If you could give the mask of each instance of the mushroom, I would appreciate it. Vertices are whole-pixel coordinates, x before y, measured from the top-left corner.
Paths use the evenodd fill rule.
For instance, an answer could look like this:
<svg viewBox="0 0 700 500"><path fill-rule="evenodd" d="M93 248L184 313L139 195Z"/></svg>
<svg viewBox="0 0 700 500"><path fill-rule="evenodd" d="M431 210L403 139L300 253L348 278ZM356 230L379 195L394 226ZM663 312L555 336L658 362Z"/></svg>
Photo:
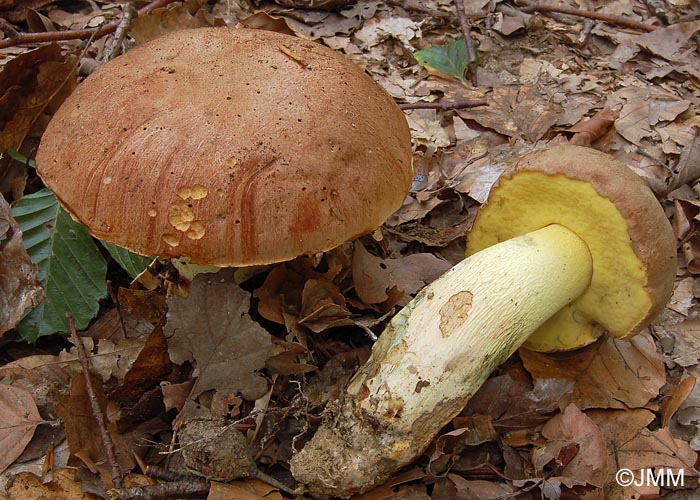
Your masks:
<svg viewBox="0 0 700 500"><path fill-rule="evenodd" d="M66 209L95 236L143 255L166 257L188 256L191 263L224 267L274 263L327 250L376 228L403 203L412 181L411 137L404 115L390 96L349 59L315 42L268 31L220 28L175 31L146 43L104 65L82 82L56 113L43 136L36 158L38 172Z"/></svg>
<svg viewBox="0 0 700 500"><path fill-rule="evenodd" d="M522 345L541 351L574 349L594 342L605 329L618 339L639 332L660 312L670 298L676 270L675 237L660 205L642 180L628 168L596 150L575 146L559 146L540 150L520 158L504 173L477 217L468 239L468 257L426 288L392 319L374 346L369 360L349 382L344 393L314 436L291 461L292 473L313 495L322 498L333 496L346 497L373 487L421 454L443 426L456 416L491 373Z"/></svg>

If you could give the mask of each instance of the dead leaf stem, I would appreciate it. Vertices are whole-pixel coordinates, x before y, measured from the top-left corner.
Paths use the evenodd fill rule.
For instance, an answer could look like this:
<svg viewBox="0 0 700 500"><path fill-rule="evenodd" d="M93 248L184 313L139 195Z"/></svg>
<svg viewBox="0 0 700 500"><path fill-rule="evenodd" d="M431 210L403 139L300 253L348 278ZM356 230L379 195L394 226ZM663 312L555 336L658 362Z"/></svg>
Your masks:
<svg viewBox="0 0 700 500"><path fill-rule="evenodd" d="M547 5L540 3L531 2L527 0L520 0L520 4L524 4L521 10L527 13L535 12L546 13L558 13L601 21L613 25L621 26L646 32L651 32L657 29L657 26L648 25L624 17L608 15L596 12L585 10L553 5Z"/></svg>
<svg viewBox="0 0 700 500"><path fill-rule="evenodd" d="M8 37L0 41L0 49L15 46L27 44L82 39L88 39L94 36L97 39L112 33L115 31L121 22L121 20L108 23L99 28L91 29L56 31L36 33L25 33L14 31L14 33L10 32ZM137 11L139 16L145 15L158 8L166 6L176 0L155 0Z"/></svg>
<svg viewBox="0 0 700 500"><path fill-rule="evenodd" d="M73 320L71 314L67 312L66 317L71 333L71 337L76 349L81 366L86 385L86 389L91 406L94 418L97 424L105 451L108 464L110 468L112 481L116 488L122 488L122 474L116 456L115 446L107 430L105 416L101 408L94 389L90 375L88 360L84 346L78 334Z"/></svg>
<svg viewBox="0 0 700 500"><path fill-rule="evenodd" d="M399 106L402 110L425 109L429 109L446 110L468 108L488 105L488 101L485 99L460 99L450 102L427 102L405 103L399 104Z"/></svg>

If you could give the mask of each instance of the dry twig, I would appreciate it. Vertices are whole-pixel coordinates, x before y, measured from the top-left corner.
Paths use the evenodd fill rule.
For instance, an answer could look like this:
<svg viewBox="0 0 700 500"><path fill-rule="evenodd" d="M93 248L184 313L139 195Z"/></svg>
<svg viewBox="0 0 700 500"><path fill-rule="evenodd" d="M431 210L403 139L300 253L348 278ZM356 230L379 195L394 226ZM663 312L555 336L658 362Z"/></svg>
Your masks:
<svg viewBox="0 0 700 500"><path fill-rule="evenodd" d="M464 0L455 0L456 8L460 22L461 31L466 44L467 62L467 74L466 76L473 85L477 86L476 68L477 64L477 60L473 41L471 37L471 29L467 17L464 2Z"/></svg>
<svg viewBox="0 0 700 500"><path fill-rule="evenodd" d="M94 418L96 422L101 436L102 442L110 469L112 481L116 488L122 488L122 474L116 456L115 446L107 430L105 416L101 408L94 389L90 375L87 353L82 342L78 334L71 314L67 312L66 317L71 333L72 340L75 345L85 381L86 387Z"/></svg>
<svg viewBox="0 0 700 500"><path fill-rule="evenodd" d="M109 52L106 56L105 61L111 60L118 56L121 51L126 36L132 25L134 20L138 15L136 10L132 3L128 3L123 6L124 14L116 30L113 44Z"/></svg>
<svg viewBox="0 0 700 500"><path fill-rule="evenodd" d="M427 102L405 103L399 104L399 106L402 110L425 109L431 109L444 110L459 109L475 107L488 105L488 101L485 99L461 99L451 102Z"/></svg>
<svg viewBox="0 0 700 500"><path fill-rule="evenodd" d="M563 14L602 21L612 25L621 26L646 32L651 32L657 29L657 26L648 25L622 17L609 15L591 11L560 6L548 5L540 3L531 2L527 0L519 0L524 6L520 9L525 12L537 12L546 13L550 12Z"/></svg>
<svg viewBox="0 0 700 500"><path fill-rule="evenodd" d="M119 489L113 489L108 492L108 500L145 500L191 498L205 498L209 495L210 485L206 480L194 480L188 481L169 482L160 484Z"/></svg>
<svg viewBox="0 0 700 500"><path fill-rule="evenodd" d="M71 30L36 33L22 33L15 31L14 35L11 31L8 38L0 40L0 49L19 45L81 39L88 39L94 36L97 39L112 33L116 30L121 21L116 21L105 24L100 28L93 29ZM158 8L163 7L175 1L176 0L155 0L136 11L140 17Z"/></svg>

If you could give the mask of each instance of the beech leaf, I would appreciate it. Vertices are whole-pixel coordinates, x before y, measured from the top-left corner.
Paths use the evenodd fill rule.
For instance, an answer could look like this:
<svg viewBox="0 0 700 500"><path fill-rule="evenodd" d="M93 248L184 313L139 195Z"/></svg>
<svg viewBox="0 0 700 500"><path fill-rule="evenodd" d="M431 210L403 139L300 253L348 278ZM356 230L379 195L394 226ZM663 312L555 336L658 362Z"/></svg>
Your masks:
<svg viewBox="0 0 700 500"><path fill-rule="evenodd" d="M587 348L572 352L555 354L536 353L522 348L520 355L525 367L535 379L557 379L574 382L574 390L571 402L580 408L637 408L645 406L650 400L658 395L661 388L666 382L663 358L657 351L653 340L647 332L638 335L631 339L616 339L608 338Z"/></svg>
<svg viewBox="0 0 700 500"><path fill-rule="evenodd" d="M272 350L271 335L249 317L250 294L244 291L236 284L232 270L227 269L214 274L200 274L192 281L188 298L174 297L168 299L167 323L165 329L171 360L178 365L188 361L196 361L198 379L192 397L211 389L224 392L239 393L245 399L254 400L262 396L267 390L267 382L258 372L265 364Z"/></svg>

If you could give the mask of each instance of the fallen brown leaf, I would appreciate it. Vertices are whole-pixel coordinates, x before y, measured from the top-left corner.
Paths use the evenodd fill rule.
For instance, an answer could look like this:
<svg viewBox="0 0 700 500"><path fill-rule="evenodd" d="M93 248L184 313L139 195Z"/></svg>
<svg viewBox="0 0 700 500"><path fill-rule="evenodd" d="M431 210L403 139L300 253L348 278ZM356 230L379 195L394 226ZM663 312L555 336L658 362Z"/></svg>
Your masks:
<svg viewBox="0 0 700 500"><path fill-rule="evenodd" d="M690 375L682 380L680 383L672 388L668 397L663 401L661 409L661 427L668 427L671 419L675 413L680 407L695 387L697 380L694 376Z"/></svg>
<svg viewBox="0 0 700 500"><path fill-rule="evenodd" d="M20 456L34 435L35 430L42 420L31 393L26 389L5 384L0 384L0 434L0 472L2 472Z"/></svg>
<svg viewBox="0 0 700 500"><path fill-rule="evenodd" d="M533 453L533 463L539 472L545 473L545 466L551 475L561 479L561 482L566 484L568 479L583 485L593 485L600 489L604 486L608 467L607 460L607 454L602 434L595 423L575 406L571 404L560 414L549 420L542 428L542 435L548 440L544 448L536 449ZM567 445L575 445L575 453L563 460L561 452Z"/></svg>
<svg viewBox="0 0 700 500"><path fill-rule="evenodd" d="M436 484L431 499L437 500L475 499L482 500L501 500L514 498L515 490L509 485L505 483L482 480L467 480L455 474L448 474L445 478L441 478Z"/></svg>
<svg viewBox="0 0 700 500"><path fill-rule="evenodd" d="M17 56L7 63L0 74L0 93L2 105L0 109L0 151L5 152L9 148L19 151L33 128L37 127L35 135L39 135L46 123L41 119L43 114L57 108L76 86L76 57L69 54L63 55L58 44L49 44ZM9 168L12 164L9 156L3 154L0 158L0 193L6 194L13 193L13 199L19 198L24 189L23 183L16 185L20 178L26 176L26 166L15 163L15 167Z"/></svg>
<svg viewBox="0 0 700 500"><path fill-rule="evenodd" d="M665 327L666 333L674 338L674 343L673 348L669 356L671 360L681 366L686 367L698 364L700 357L700 319L687 319L678 323L671 325Z"/></svg>
<svg viewBox="0 0 700 500"><path fill-rule="evenodd" d="M248 480L236 481L228 483L224 483L212 481L210 491L207 500L283 500L284 498L277 489L257 479L246 479Z"/></svg>
<svg viewBox="0 0 700 500"><path fill-rule="evenodd" d="M0 193L0 335L13 328L20 319L27 308L36 307L44 298L44 292L37 278L37 268L32 262L23 245L22 232L11 214L9 205Z"/></svg>
<svg viewBox="0 0 700 500"><path fill-rule="evenodd" d="M596 408L636 408L645 406L650 400L658 395L660 389L666 381L662 355L657 352L653 339L648 333L641 333L633 338L621 340L606 338L586 348L568 353L550 354L536 353L522 348L520 355L525 367L535 380L542 379L556 379L574 382L571 402L581 409Z"/></svg>
<svg viewBox="0 0 700 500"><path fill-rule="evenodd" d="M612 126L619 115L620 112L607 107L598 111L593 117L579 122L567 131L575 134L569 141L572 145L590 146L595 141L607 133Z"/></svg>
<svg viewBox="0 0 700 500"><path fill-rule="evenodd" d="M345 298L335 284L326 280L310 279L305 283L302 294L300 324L317 333L322 332L335 327L352 325L351 315L346 306Z"/></svg>
<svg viewBox="0 0 700 500"><path fill-rule="evenodd" d="M114 391L110 393L110 400L119 402L120 405L131 406L143 395L152 388L156 387L172 368L172 364L169 357L166 338L161 327L156 326L144 345L133 364L120 383Z"/></svg>
<svg viewBox="0 0 700 500"><path fill-rule="evenodd" d="M216 26L224 26L223 20L214 18L202 7L205 2L198 0L187 0L183 2L176 2L164 7L152 10L146 15L136 17L129 30L130 34L139 44L168 32L180 29Z"/></svg>
<svg viewBox="0 0 700 500"><path fill-rule="evenodd" d="M188 298L172 297L168 299L168 319L165 328L171 361L178 364L194 360L197 364L197 382L191 398L211 389L225 392L240 393L244 399L255 400L267 391L267 382L257 371L263 368L272 348L271 335L249 317L250 294L242 290L235 282L232 271L227 269L215 274L202 274L197 276L191 284Z"/></svg>
<svg viewBox="0 0 700 500"><path fill-rule="evenodd" d="M571 399L573 381L562 379L547 379L541 378L536 380L534 386L521 373L505 374L488 379L471 399L462 414L471 415L481 414L490 416L494 427L501 432L517 429L526 429L544 423L557 411Z"/></svg>
<svg viewBox="0 0 700 500"><path fill-rule="evenodd" d="M89 493L84 493L80 482L75 479L76 473L75 469L62 468L64 469L58 469L53 472L53 479L47 483L43 483L42 478L27 472L21 473L13 477L10 484L7 489L8 498L12 500L35 500L40 499L63 500L100 500L99 496Z"/></svg>
<svg viewBox="0 0 700 500"><path fill-rule="evenodd" d="M529 142L535 142L541 138L557 123L559 116L562 112L561 108L553 103L540 92L536 87L528 85L506 86L494 88L492 93L489 97L489 106L457 111L462 118L474 120L483 126L494 130L506 136L525 139Z"/></svg>

